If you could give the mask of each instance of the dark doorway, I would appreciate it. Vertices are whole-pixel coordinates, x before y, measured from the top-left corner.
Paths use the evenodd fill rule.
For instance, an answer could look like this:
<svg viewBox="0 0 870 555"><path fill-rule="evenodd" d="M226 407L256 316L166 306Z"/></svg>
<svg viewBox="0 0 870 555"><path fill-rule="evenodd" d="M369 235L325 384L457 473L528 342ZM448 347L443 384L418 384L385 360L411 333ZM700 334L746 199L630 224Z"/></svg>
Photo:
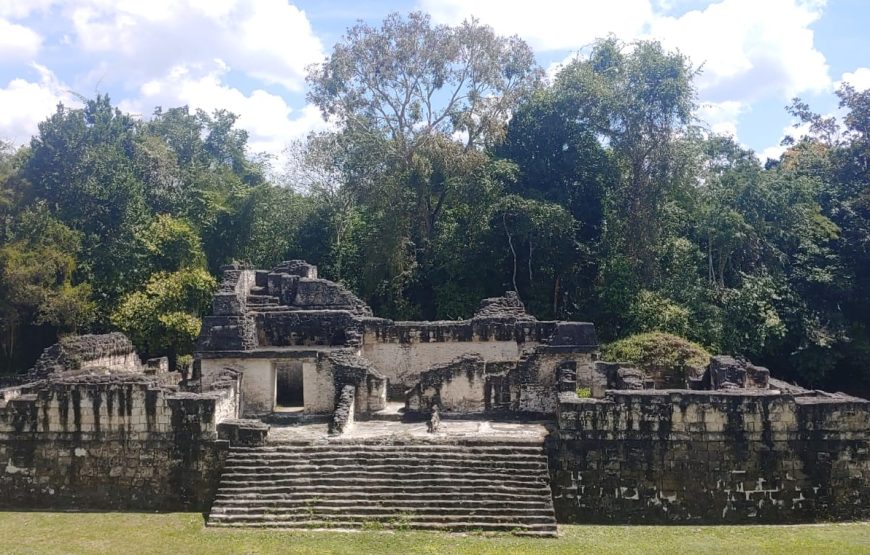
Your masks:
<svg viewBox="0 0 870 555"><path fill-rule="evenodd" d="M303 368L301 362L281 362L276 364L276 373L277 377L276 392L276 404L280 407L302 407L304 403L303 390Z"/></svg>

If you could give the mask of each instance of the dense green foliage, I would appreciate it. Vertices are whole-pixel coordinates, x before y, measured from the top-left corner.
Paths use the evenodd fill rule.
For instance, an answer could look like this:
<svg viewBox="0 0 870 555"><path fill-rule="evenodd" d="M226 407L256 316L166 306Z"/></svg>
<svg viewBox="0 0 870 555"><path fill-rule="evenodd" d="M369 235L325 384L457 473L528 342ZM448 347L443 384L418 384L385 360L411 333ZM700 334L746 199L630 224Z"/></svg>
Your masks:
<svg viewBox="0 0 870 555"><path fill-rule="evenodd" d="M601 354L604 360L627 362L635 365L658 383L680 388L685 386L687 378L700 377L710 360L710 354L700 345L671 334L659 332L648 332L627 337L605 345L601 348Z"/></svg>
<svg viewBox="0 0 870 555"><path fill-rule="evenodd" d="M203 269L195 268L186 268L173 273L158 272L153 274L143 289L126 294L111 317L112 323L128 335L135 344L147 352L167 353L173 365L178 355L190 352L200 331L199 315L207 309L217 284L214 278Z"/></svg>
<svg viewBox="0 0 870 555"><path fill-rule="evenodd" d="M274 171L249 148L233 114L158 108L145 122L122 113L101 95L77 110L62 106L40 126L29 147L14 151L0 145L0 350L3 372L22 370L61 332L123 328L147 355L189 352L208 293L220 266L235 260L263 267L297 256L318 265L323 276L346 283L382 316L397 318L459 318L471 315L480 298L513 289L538 318L593 320L605 342L652 330L677 334L710 350L745 356L770 367L776 376L815 386L867 392L870 379L870 92L841 88L841 119L820 117L798 98L787 110L812 133L789 143L782 159L763 162L731 139L708 133L695 116L694 66L684 57L648 40L627 46L614 39L601 40L546 83L529 47L516 37L501 37L475 20L455 27L433 25L426 14L392 15L379 28L360 23L347 32L324 63L309 69L309 97L336 126L287 148L288 166Z"/></svg>

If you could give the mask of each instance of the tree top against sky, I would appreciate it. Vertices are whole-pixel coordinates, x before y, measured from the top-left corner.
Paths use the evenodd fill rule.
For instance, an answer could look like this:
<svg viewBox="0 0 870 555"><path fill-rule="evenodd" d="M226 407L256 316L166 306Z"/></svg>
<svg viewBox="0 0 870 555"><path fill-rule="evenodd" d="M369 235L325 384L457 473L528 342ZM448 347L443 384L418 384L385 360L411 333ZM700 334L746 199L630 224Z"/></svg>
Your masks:
<svg viewBox="0 0 870 555"><path fill-rule="evenodd" d="M305 67L323 60L359 20L377 28L391 12L427 11L435 24L457 25L473 16L500 36L518 36L533 48L538 64L551 75L575 56L587 53L595 39L612 35L625 42L646 38L659 39L667 49L678 49L703 70L697 79L700 117L715 131L728 133L763 156L778 156L781 137L792 132L790 115L783 109L793 96L799 95L823 113L835 113L838 104L833 92L843 80L860 90L870 86L870 68L863 56L870 42L865 30L870 20L870 4L858 1L790 0L654 0L497 2L488 0L440 0L357 2L339 0L334 2L271 0L108 2L100 0L0 0L0 139L24 145L41 120L53 113L58 100L75 107L78 94L88 98L106 92L126 111L148 117L156 106L188 105L211 112L222 107L240 115L239 126L249 131L251 150L279 154L288 142L325 126L319 108L306 100Z"/></svg>

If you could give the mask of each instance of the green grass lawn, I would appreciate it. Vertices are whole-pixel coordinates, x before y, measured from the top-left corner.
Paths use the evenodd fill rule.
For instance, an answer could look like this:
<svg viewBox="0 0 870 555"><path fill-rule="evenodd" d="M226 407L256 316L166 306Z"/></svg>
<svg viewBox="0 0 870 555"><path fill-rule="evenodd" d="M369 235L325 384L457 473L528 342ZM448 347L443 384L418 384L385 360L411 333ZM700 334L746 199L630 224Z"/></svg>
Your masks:
<svg viewBox="0 0 870 555"><path fill-rule="evenodd" d="M201 553L206 554L229 553L372 554L505 554L526 553L541 555L552 553L569 554L617 553L622 555L657 553L737 553L743 555L762 553L802 554L807 553L870 554L870 523L778 526L562 526L558 539L525 538L508 535L443 534L423 532L398 532L262 531L205 529L201 515L193 514L0 512L0 553L144 553Z"/></svg>

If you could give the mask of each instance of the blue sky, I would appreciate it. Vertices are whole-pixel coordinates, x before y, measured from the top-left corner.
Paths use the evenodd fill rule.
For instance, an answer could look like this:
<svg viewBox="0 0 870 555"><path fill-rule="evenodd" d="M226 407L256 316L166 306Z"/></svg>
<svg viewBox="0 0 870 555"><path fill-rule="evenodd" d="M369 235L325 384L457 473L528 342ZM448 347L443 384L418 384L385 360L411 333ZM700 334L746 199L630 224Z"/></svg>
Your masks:
<svg viewBox="0 0 870 555"><path fill-rule="evenodd" d="M190 105L208 110L226 108L240 114L240 124L250 132L252 150L279 155L287 143L325 125L316 109L305 102L304 67L325 58L346 28L360 18L376 25L388 12L421 9L432 14L434 21L453 24L473 15L502 34L517 34L530 43L537 53L539 62L552 76L562 62L582 52L595 38L613 34L625 40L653 37L686 54L704 70L698 80L701 117L713 131L732 134L763 157L779 155L779 142L792 123L784 109L792 96L801 96L822 113L836 112L835 88L845 79L860 89L870 88L870 0L541 0L518 2L507 0L422 0L369 2L333 0L0 0L0 138L23 145L59 101L76 106L78 97L107 93L124 109L147 118L155 106Z"/></svg>

